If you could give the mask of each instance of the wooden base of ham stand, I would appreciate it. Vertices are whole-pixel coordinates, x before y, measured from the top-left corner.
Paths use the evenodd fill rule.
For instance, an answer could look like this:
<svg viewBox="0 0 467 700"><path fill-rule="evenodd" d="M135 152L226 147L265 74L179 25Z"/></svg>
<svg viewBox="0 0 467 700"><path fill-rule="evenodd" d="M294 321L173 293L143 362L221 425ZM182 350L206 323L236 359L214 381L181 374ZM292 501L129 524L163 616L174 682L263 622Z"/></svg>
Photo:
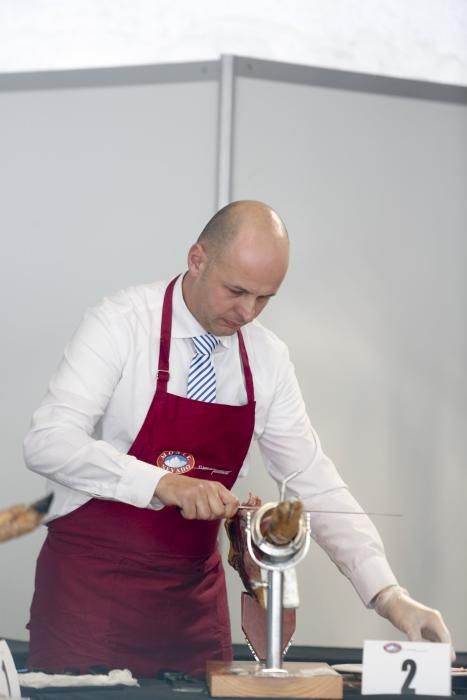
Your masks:
<svg viewBox="0 0 467 700"><path fill-rule="evenodd" d="M264 697L273 698L277 697L339 699L343 698L343 681L341 676L330 668L329 664L306 662L283 662L283 668L289 672L285 674L262 675L258 673L262 667L259 663L252 661L225 662L219 661L209 661L207 667L207 681L211 696L216 697L253 697L260 698ZM318 675L321 669L324 675Z"/></svg>

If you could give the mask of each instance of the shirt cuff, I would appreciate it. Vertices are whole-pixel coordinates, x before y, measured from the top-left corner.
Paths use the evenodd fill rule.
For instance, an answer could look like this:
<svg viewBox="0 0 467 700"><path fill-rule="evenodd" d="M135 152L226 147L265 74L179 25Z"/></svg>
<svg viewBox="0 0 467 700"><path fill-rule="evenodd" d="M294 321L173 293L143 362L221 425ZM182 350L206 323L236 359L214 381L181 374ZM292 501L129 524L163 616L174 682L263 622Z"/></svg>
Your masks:
<svg viewBox="0 0 467 700"><path fill-rule="evenodd" d="M151 499L151 500L148 506L149 509L156 510L160 510L164 508L165 506L160 500L160 499L155 496Z"/></svg>
<svg viewBox="0 0 467 700"><path fill-rule="evenodd" d="M386 558L385 557L373 556L361 563L349 576L351 582L365 606L370 609L372 601L378 593L389 586L398 585L398 582Z"/></svg>
<svg viewBox="0 0 467 700"><path fill-rule="evenodd" d="M157 503L162 507L162 504L154 496L154 492L161 477L167 473L165 470L151 465L139 460L132 456L125 455L124 470L121 478L118 484L115 495L116 500L138 507L144 508Z"/></svg>

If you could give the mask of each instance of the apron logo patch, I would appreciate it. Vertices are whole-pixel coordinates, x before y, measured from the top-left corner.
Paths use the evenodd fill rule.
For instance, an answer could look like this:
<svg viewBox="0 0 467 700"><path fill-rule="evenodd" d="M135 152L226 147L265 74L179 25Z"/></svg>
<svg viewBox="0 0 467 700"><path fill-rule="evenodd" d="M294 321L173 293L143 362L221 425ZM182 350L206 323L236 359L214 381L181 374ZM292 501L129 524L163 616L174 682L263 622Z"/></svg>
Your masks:
<svg viewBox="0 0 467 700"><path fill-rule="evenodd" d="M184 473L194 468L195 464L195 459L192 454L168 450L163 452L157 457L156 466L160 467L172 473Z"/></svg>

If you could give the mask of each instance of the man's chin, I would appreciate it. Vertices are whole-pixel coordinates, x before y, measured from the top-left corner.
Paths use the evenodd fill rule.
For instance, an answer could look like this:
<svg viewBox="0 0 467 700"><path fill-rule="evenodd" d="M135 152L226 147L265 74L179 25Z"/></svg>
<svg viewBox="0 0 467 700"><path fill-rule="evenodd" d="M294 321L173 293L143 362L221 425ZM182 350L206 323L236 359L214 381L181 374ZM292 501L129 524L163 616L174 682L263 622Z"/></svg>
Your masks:
<svg viewBox="0 0 467 700"><path fill-rule="evenodd" d="M217 327L216 331L211 331L214 335L221 336L230 336L235 334L239 329L241 325L235 325L224 321L216 325Z"/></svg>
<svg viewBox="0 0 467 700"><path fill-rule="evenodd" d="M220 328L220 326L214 334L213 332L214 335L222 337L223 336L231 336L235 334L239 328L232 329L227 327L224 327Z"/></svg>

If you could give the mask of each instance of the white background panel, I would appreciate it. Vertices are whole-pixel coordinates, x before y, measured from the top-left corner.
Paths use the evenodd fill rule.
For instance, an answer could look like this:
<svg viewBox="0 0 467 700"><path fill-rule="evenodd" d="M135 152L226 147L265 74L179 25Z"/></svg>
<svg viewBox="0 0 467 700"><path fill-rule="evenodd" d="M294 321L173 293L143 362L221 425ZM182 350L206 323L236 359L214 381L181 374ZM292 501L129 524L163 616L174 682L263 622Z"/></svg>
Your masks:
<svg viewBox="0 0 467 700"><path fill-rule="evenodd" d="M103 297L125 286L167 278L184 269L187 249L215 208L217 108L217 81L199 82L0 93L0 174L2 251L0 285L0 310L3 330L0 357L2 372L0 411L2 430L2 481L0 509L10 503L31 501L44 493L43 479L25 470L22 453L22 441L32 414L46 391L47 383L85 309ZM0 614L2 635L23 639L33 587L33 571L43 532L38 532L0 547Z"/></svg>
<svg viewBox="0 0 467 700"><path fill-rule="evenodd" d="M467 527L464 499L467 483L464 465L466 453L467 385L465 366L467 340L465 259L466 253L467 201L465 197L467 142L466 108L455 105L238 77L235 88L236 98L233 161L233 198L260 198L275 206L289 227L292 250L290 272L282 289L265 312L262 320L288 342L312 421L325 448L367 511L403 513L403 518L374 518L386 545L388 557L402 584L417 598L442 610L458 648L467 648L467 634L458 610L463 609L463 585L467 570L467 554L460 540ZM296 641L303 644L360 646L365 638L398 637L391 626L365 610L350 586L314 545L307 561L300 566L301 604ZM244 489L264 494L264 471L252 469ZM237 605L236 579L228 574L233 608Z"/></svg>

